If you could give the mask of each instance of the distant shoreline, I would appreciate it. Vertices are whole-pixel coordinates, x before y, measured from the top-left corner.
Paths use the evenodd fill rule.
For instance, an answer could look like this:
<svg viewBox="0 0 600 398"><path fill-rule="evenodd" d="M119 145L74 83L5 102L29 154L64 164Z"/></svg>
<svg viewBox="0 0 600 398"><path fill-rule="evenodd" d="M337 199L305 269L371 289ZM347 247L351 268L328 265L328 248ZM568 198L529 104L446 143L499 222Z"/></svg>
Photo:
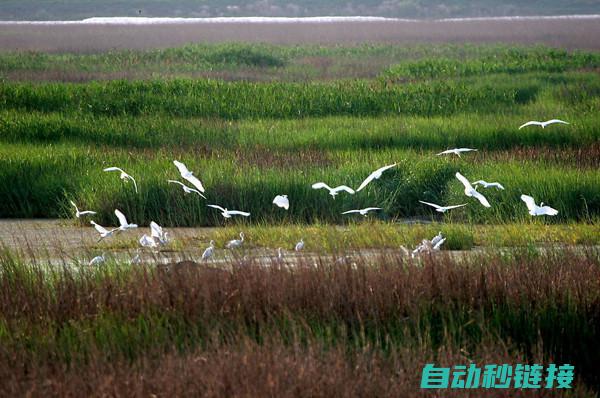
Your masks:
<svg viewBox="0 0 600 398"><path fill-rule="evenodd" d="M331 16L309 17L220 17L198 18L147 17L93 17L80 20L0 20L0 25L146 25L169 24L220 24L224 23L259 24L264 23L268 24L327 23L378 22L439 22L443 23L450 22L474 22L497 21L533 21L556 20L589 20L600 19L600 14L585 14L583 15L530 16L473 17L463 18L418 19L391 18L372 16Z"/></svg>
<svg viewBox="0 0 600 398"><path fill-rule="evenodd" d="M187 19L167 18L152 19L144 18L96 18L79 21L0 21L0 51L35 51L87 53L133 49L147 49L177 47L193 43L221 43L226 42L265 43L281 45L348 45L368 43L385 43L397 45L416 43L498 43L528 45L543 45L567 49L582 49L600 51L600 15L571 15L567 16L475 18L424 20L406 20L376 17L263 18L191 18Z"/></svg>

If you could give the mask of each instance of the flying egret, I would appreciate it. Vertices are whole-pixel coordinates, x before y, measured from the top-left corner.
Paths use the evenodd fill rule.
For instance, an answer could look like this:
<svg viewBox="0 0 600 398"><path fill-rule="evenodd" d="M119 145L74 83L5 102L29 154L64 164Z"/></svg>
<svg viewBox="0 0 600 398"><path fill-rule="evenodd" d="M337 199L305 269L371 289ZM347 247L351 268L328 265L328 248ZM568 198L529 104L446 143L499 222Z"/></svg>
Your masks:
<svg viewBox="0 0 600 398"><path fill-rule="evenodd" d="M89 261L89 266L92 266L101 264L105 262L106 261L105 254L104 252L102 255L92 258L90 262Z"/></svg>
<svg viewBox="0 0 600 398"><path fill-rule="evenodd" d="M351 188L345 185L341 185L334 188L333 188L322 182L317 182L319 183L314 183L312 186L313 189L322 189L324 188L328 190L330 195L335 199L335 197L339 192L344 191L350 194L355 194L355 191Z"/></svg>
<svg viewBox="0 0 600 398"><path fill-rule="evenodd" d="M540 206L537 206L533 197L523 194L520 198L527 206L530 215L534 216L547 215L553 216L558 214L558 210L548 206L544 206L544 202L540 203Z"/></svg>
<svg viewBox="0 0 600 398"><path fill-rule="evenodd" d="M105 238L112 236L115 232L119 230L119 228L115 228L111 230L109 230L93 221L90 221L90 224L92 224L96 230L100 235L100 237L99 241L100 241Z"/></svg>
<svg viewBox="0 0 600 398"><path fill-rule="evenodd" d="M366 217L368 212L372 211L381 210L381 208L375 207L367 207L367 208L352 210L347 211L340 214L347 214L358 213Z"/></svg>
<svg viewBox="0 0 600 398"><path fill-rule="evenodd" d="M383 172L396 166L396 162L395 164L385 166L378 169L371 173L360 185L356 190L356 193L360 191L373 180L378 179L382 176Z"/></svg>
<svg viewBox="0 0 600 398"><path fill-rule="evenodd" d="M152 237L145 234L139 239L139 242L142 247L156 248L158 245L155 239Z"/></svg>
<svg viewBox="0 0 600 398"><path fill-rule="evenodd" d="M120 172L120 177L123 181L127 181L130 180L134 183L135 192L138 193L137 183L133 177L120 168L116 167L109 167L102 170L106 172L116 171Z"/></svg>
<svg viewBox="0 0 600 398"><path fill-rule="evenodd" d="M420 203L428 205L434 208L437 212L444 213L449 210L456 208L462 207L468 205L466 204L455 205L447 206L442 206L432 203L419 200Z"/></svg>
<svg viewBox="0 0 600 398"><path fill-rule="evenodd" d="M505 189L500 183L496 182L489 183L483 180L479 180L472 183L474 185L481 185L485 188L495 187L501 190L503 190Z"/></svg>
<svg viewBox="0 0 600 398"><path fill-rule="evenodd" d="M474 188L472 186L468 180L462 175L458 172L456 172L455 177L464 185L465 189L464 192L466 196L473 197L479 200L482 205L489 208L491 206L485 197Z"/></svg>
<svg viewBox="0 0 600 398"><path fill-rule="evenodd" d="M173 161L174 164L178 169L180 173L182 178L183 178L189 182L196 188L201 192L204 194L205 190L202 184L198 178L189 170L187 168L184 164L176 160Z"/></svg>
<svg viewBox="0 0 600 398"><path fill-rule="evenodd" d="M169 241L169 233L162 230L164 229L152 220L150 224L151 232L151 237L155 239L158 243L162 245L166 245Z"/></svg>
<svg viewBox="0 0 600 398"><path fill-rule="evenodd" d="M519 127L519 130L525 127L533 125L540 126L544 128L549 125L554 124L564 124L569 125L570 123L557 119L552 119L544 122L536 121L530 121L526 123L525 123Z"/></svg>
<svg viewBox="0 0 600 398"><path fill-rule="evenodd" d="M233 216L238 215L246 217L250 216L250 213L248 212L239 211L235 210L229 210L220 206L216 205L208 205L208 207L216 208L216 209L220 210L224 218L230 218Z"/></svg>
<svg viewBox="0 0 600 398"><path fill-rule="evenodd" d="M289 201L287 195L277 195L274 199L272 203L276 205L281 208L283 208L286 210L290 209L289 208Z"/></svg>
<svg viewBox="0 0 600 398"><path fill-rule="evenodd" d="M231 240L226 244L226 248L231 249L237 248L241 247L244 242L244 240L245 236L243 232L240 232L240 239L237 239Z"/></svg>
<svg viewBox="0 0 600 398"><path fill-rule="evenodd" d="M138 228L138 225L136 224L129 223L123 213L117 209L115 209L115 214L119 221L120 225L118 228L119 230L124 231L131 229Z"/></svg>
<svg viewBox="0 0 600 398"><path fill-rule="evenodd" d="M215 241L213 240L211 240L209 246L204 251L202 255L202 260L205 261L207 260L213 255L215 247Z"/></svg>
<svg viewBox="0 0 600 398"><path fill-rule="evenodd" d="M78 218L80 218L80 216L97 214L93 211L79 211L79 210L76 204L72 201L69 202L74 206L76 211L75 216Z"/></svg>
<svg viewBox="0 0 600 398"><path fill-rule="evenodd" d="M437 154L437 156L448 154L454 154L458 156L459 157L461 157L460 153L464 152L477 151L477 149L467 148L455 148L453 149L449 149L444 151Z"/></svg>
<svg viewBox="0 0 600 398"><path fill-rule="evenodd" d="M295 246L294 250L298 252L304 249L304 244L305 246L303 239L301 239Z"/></svg>
<svg viewBox="0 0 600 398"><path fill-rule="evenodd" d="M181 185L185 193L187 194L191 193L195 193L202 197L202 198L206 199L206 198L200 191L189 187L179 181L173 180L168 180L167 179L168 183L173 183Z"/></svg>

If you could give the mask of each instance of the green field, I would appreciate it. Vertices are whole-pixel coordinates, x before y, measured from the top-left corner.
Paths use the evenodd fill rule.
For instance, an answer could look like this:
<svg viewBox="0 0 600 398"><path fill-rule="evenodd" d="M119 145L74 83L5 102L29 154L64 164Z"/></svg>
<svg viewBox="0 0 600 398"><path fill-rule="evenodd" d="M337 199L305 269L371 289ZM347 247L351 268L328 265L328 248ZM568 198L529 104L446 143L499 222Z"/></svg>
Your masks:
<svg viewBox="0 0 600 398"><path fill-rule="evenodd" d="M42 73L62 65L66 73L99 65L96 71L159 69L167 63L174 66L162 72L167 79L96 81L86 83L5 81L0 87L0 193L5 199L0 205L0 217L70 217L69 199L100 212L98 222L111 223L113 208L122 208L137 224L147 225L151 219L168 226L218 226L223 220L205 204L212 203L251 212L250 223L345 222L342 210L377 205L385 210L374 217L390 220L412 217L430 218L438 214L417 202L421 200L444 204L469 203L467 207L446 214L451 220L475 222L527 222L531 219L519 197L523 192L558 209L560 214L547 222L596 222L600 213L600 117L597 111L600 101L599 55L595 53L569 53L555 49L463 46L417 46L409 59L403 56L409 50L383 46L332 48L222 45L148 52L122 52L100 55L2 54L0 70L36 70ZM327 79L322 76L303 82L295 82L289 71L309 54L358 62L381 53L390 60L404 59L388 67L374 67L374 79ZM248 59L271 59L251 68L280 78L270 81L173 78L188 68L226 70L234 74L248 69ZM311 184L318 181L355 187L374 169L395 162L398 166L356 195L340 195L333 201L325 191L311 190ZM179 177L172 160L182 160L206 184L208 201L185 195L165 180ZM472 181L480 179L504 183L506 191L484 190L493 205L488 210L462 194L463 187L453 175L459 171ZM140 194L111 174L101 172L106 166L120 166L138 179ZM524 121L557 117L570 121L572 125L517 129ZM479 150L459 158L434 156L437 152L454 147L471 147ZM272 197L286 193L291 199L290 211L273 211Z"/></svg>
<svg viewBox="0 0 600 398"><path fill-rule="evenodd" d="M66 240L65 247L31 241L16 248L0 227L0 311L0 396L275 396L279 397L382 396L466 396L456 391L424 393L418 389L423 364L566 363L575 365L574 390L534 390L530 396L598 397L597 342L600 337L600 54L504 45L369 45L342 47L221 44L146 51L125 51L94 54L0 53L0 218L63 218L64 236L57 225L55 241ZM137 248L141 229L98 242L88 219L74 222L70 200L99 213L92 218L103 225L116 225L115 207L144 229L153 220L182 237L159 251L145 252L152 260L133 267L124 258ZM356 188L371 171L393 162L398 165L355 195L339 194L335 199L310 187L316 181ZM174 160L181 160L205 183L207 200L166 182L179 177ZM473 180L499 181L506 190L480 189L493 205L488 209L465 195L456 171ZM160 261L179 251L196 260L211 238L217 241L217 255L206 266L191 262L160 266ZM441 231L447 239L442 251L414 258L402 252ZM519 195L528 194L560 211L556 217L531 217ZM207 203L251 212L250 218L225 220ZM101 171L108 166L120 166L137 179L139 194L115 174ZM571 124L518 130L522 122L556 118ZM468 205L441 215L417 201ZM243 229L248 240L238 253L222 247ZM367 217L342 215L342 211L370 206L384 209ZM435 155L453 146L479 149L460 157ZM271 202L278 193L290 196L290 210L277 209ZM88 268L89 257L107 252L106 264ZM515 390L484 390L486 396L514 396ZM307 242L304 254L290 250L301 237ZM183 232L174 227L214 227L221 227ZM276 247L287 249L283 260L276 259Z"/></svg>

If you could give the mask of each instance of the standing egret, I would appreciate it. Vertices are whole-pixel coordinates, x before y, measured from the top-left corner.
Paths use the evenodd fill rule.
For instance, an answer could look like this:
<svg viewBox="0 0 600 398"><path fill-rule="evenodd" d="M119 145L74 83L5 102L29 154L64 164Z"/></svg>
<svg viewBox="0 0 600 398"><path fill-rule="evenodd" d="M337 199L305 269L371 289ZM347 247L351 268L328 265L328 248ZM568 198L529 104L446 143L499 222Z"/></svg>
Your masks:
<svg viewBox="0 0 600 398"><path fill-rule="evenodd" d="M442 232L440 231L433 239L432 237L431 243L434 247L441 241L445 241L445 239L443 236Z"/></svg>
<svg viewBox="0 0 600 398"><path fill-rule="evenodd" d="M241 247L244 242L244 240L245 236L243 232L240 232L240 239L235 239L230 241L226 244L226 248L231 249L237 248Z"/></svg>
<svg viewBox="0 0 600 398"><path fill-rule="evenodd" d="M137 183L133 177L120 168L116 167L109 167L102 170L106 172L116 171L120 172L120 177L122 180L126 182L126 181L130 180L134 183L135 192L138 193Z"/></svg>
<svg viewBox="0 0 600 398"><path fill-rule="evenodd" d="M168 183L173 183L181 185L185 193L187 194L191 193L195 193L202 197L202 198L206 199L206 198L200 191L189 187L179 181L173 180L168 180L167 179Z"/></svg>
<svg viewBox="0 0 600 398"><path fill-rule="evenodd" d="M485 189L492 187L499 188L497 189L503 190L505 189L500 183L496 182L489 183L483 180L479 180L472 183L474 185L482 185Z"/></svg>
<svg viewBox="0 0 600 398"><path fill-rule="evenodd" d="M468 205L466 204L455 205L447 206L442 206L432 203L419 200L420 203L428 205L434 208L437 212L444 213L449 210L456 208L462 207Z"/></svg>
<svg viewBox="0 0 600 398"><path fill-rule="evenodd" d="M382 176L383 172L396 166L397 165L395 162L394 164L385 166L378 169L371 173L360 185L356 190L356 193L360 191L373 180L378 179Z"/></svg>
<svg viewBox="0 0 600 398"><path fill-rule="evenodd" d="M75 216L78 218L80 218L80 216L97 214L93 211L80 211L77 206L73 201L70 201L70 202L74 207L76 211Z"/></svg>
<svg viewBox="0 0 600 398"><path fill-rule="evenodd" d="M537 126L541 126L543 129L547 126L553 124L562 124L569 125L570 123L557 119L552 119L544 122L536 121L530 121L526 123L525 123L519 127L519 130L525 127L533 125Z"/></svg>
<svg viewBox="0 0 600 398"><path fill-rule="evenodd" d="M529 214L533 216L548 215L553 216L558 214L558 210L548 206L544 206L544 202L540 203L540 206L537 206L533 197L523 194L520 198L526 205L529 211Z"/></svg>
<svg viewBox="0 0 600 398"><path fill-rule="evenodd" d="M290 209L289 208L289 201L287 195L277 195L274 199L272 203L276 205L281 208L283 208L286 210Z"/></svg>
<svg viewBox="0 0 600 398"><path fill-rule="evenodd" d="M173 163L178 169L182 178L183 178L192 184L196 188L204 194L205 190L199 179L189 170L187 168L184 164L174 159Z"/></svg>
<svg viewBox="0 0 600 398"><path fill-rule="evenodd" d="M119 228L115 228L111 230L109 230L93 221L90 221L90 224L92 224L96 230L100 235L100 237L99 241L100 241L105 238L112 236L115 232L119 230Z"/></svg>
<svg viewBox="0 0 600 398"><path fill-rule="evenodd" d="M459 157L461 157L460 153L465 152L477 151L477 149L467 148L455 148L453 149L449 149L444 151L437 154L437 156L448 154L454 154L458 156Z"/></svg>
<svg viewBox="0 0 600 398"><path fill-rule="evenodd" d="M283 250L280 246L277 250L277 258L278 262L282 262L284 260L283 251Z"/></svg>
<svg viewBox="0 0 600 398"><path fill-rule="evenodd" d="M208 205L208 207L211 207L220 210L223 217L226 218L230 218L233 216L238 215L246 217L250 216L250 213L248 212L239 211L235 210L229 210L220 206L216 205Z"/></svg>
<svg viewBox="0 0 600 398"><path fill-rule="evenodd" d="M298 252L303 250L305 245L303 239L301 239L295 246L294 250Z"/></svg>
<svg viewBox="0 0 600 398"><path fill-rule="evenodd" d="M472 186L468 180L462 175L458 172L456 172L455 177L464 185L465 189L464 192L466 196L473 197L479 200L480 203L485 207L491 207L491 206L485 197L474 188Z"/></svg>
<svg viewBox="0 0 600 398"><path fill-rule="evenodd" d="M313 190L314 189L323 189L323 188L328 190L330 195L335 199L335 197L340 191L344 191L350 194L355 194L355 191L351 188L345 185L341 185L334 188L333 188L322 182L317 182L312 185Z"/></svg>
<svg viewBox="0 0 600 398"><path fill-rule="evenodd" d="M205 261L206 261L213 255L215 247L215 241L213 240L211 240L209 246L204 251L202 255L202 260Z"/></svg>
<svg viewBox="0 0 600 398"><path fill-rule="evenodd" d="M150 224L151 230L151 237L155 239L158 243L162 245L166 245L169 241L169 233L162 230L164 229L152 220Z"/></svg>
<svg viewBox="0 0 600 398"><path fill-rule="evenodd" d="M141 261L141 256L138 249L138 251L135 256L131 259L130 264L135 265L141 264L142 260Z"/></svg>
<svg viewBox="0 0 600 398"><path fill-rule="evenodd" d="M367 207L367 208L352 210L346 211L340 214L347 214L358 213L366 217L368 212L372 211L381 210L381 208L375 207Z"/></svg>
<svg viewBox="0 0 600 398"><path fill-rule="evenodd" d="M101 264L105 262L106 261L105 254L104 252L102 255L94 257L89 263L89 266L92 266Z"/></svg>
<svg viewBox="0 0 600 398"><path fill-rule="evenodd" d="M121 231L127 231L125 230L131 229L138 228L138 225L136 224L129 223L123 213L117 209L115 209L115 214L119 221L120 225L118 229Z"/></svg>

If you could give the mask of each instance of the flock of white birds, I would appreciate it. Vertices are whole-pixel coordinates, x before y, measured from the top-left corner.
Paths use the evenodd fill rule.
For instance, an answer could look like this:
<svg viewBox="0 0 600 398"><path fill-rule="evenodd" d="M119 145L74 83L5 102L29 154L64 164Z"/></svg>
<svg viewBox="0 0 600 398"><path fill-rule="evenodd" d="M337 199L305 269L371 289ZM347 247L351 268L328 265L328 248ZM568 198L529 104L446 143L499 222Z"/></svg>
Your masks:
<svg viewBox="0 0 600 398"><path fill-rule="evenodd" d="M353 195L365 188L368 184L382 177L383 173L398 164L394 163L380 168L374 171L366 178L362 182L356 190L344 185L332 187L323 182L317 182L312 185L313 190L326 189L333 199L342 192ZM487 208L492 207L484 195L477 191L478 186L485 188L496 188L504 191L504 186L497 182L487 182L483 180L479 180L472 183L457 171L455 176L464 186L464 195L478 200L480 204ZM170 183L180 185L185 194L193 193L205 199L205 189L201 181L181 162L174 159L173 163L177 168L181 177L194 187L189 187L185 183L175 180L166 180ZM153 220L150 225L151 235L144 234L139 240L141 247L156 248L169 242L168 234ZM90 221L100 236L100 240L110 237L119 232L137 228L137 224L129 223L124 214L116 208L115 213L120 225L111 229L106 228L94 222ZM529 214L533 216L554 215L558 214L557 210L542 203L538 206L533 197L524 194L520 197L527 207ZM414 255L439 249L445 241L441 232L431 240L424 239L411 254ZM229 210L213 203L206 206L219 210L222 216L227 219L236 216L248 217L251 213L237 210ZM117 171L124 182L132 181L136 194L138 190L137 181L122 169L118 167L108 167L103 170L109 172ZM557 118L542 122L538 121L530 121L521 125L519 129L529 126L539 126L543 128L552 124L570 124ZM430 206L440 213L466 206L468 203L444 206L419 200L420 203ZM290 202L287 195L277 195L272 203L278 207L289 210ZM439 155L454 154L461 158L461 153L478 151L472 148L452 148L436 154ZM369 212L383 209L379 207L366 207L368 208L347 210L341 214L359 214L366 217ZM239 248L243 245L245 236L241 231L240 238L228 241L225 247L229 249ZM211 240L209 245L202 254L202 261L207 260L213 256L215 249L215 241ZM93 211L80 211L76 204L71 202L75 209L75 216L78 217L97 214ZM90 265L100 264L106 260L104 254L91 259ZM302 238L294 247L294 251L302 251L305 245ZM283 252L281 246L277 251L279 260L283 258ZM131 261L135 263L140 261L139 254Z"/></svg>

